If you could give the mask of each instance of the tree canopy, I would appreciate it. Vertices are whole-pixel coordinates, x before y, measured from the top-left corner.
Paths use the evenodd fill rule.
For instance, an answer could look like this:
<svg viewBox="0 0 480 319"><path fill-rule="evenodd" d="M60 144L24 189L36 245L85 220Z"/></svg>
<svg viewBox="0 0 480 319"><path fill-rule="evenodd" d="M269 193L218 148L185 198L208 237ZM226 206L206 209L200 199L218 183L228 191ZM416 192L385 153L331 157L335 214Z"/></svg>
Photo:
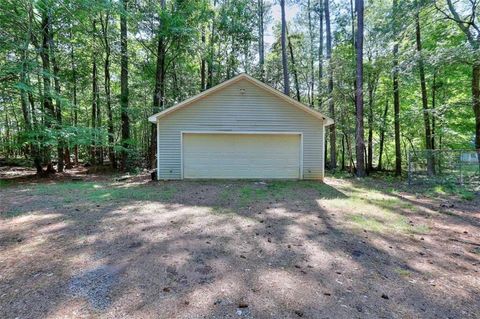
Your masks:
<svg viewBox="0 0 480 319"><path fill-rule="evenodd" d="M478 1L426 0L383 1L375 0L364 1L314 0L160 0L60 0L0 0L0 158L27 158L37 169L38 174L49 174L79 163L106 164L124 170L155 166L156 130L147 117L244 71L277 89L334 118L335 124L328 132L326 152L329 167L355 171L364 160L365 170L405 170L409 150L438 149L480 149L480 6ZM299 11L293 20L281 19L281 6L287 11L295 7ZM267 34L275 40L269 46L265 41ZM356 134L361 119L362 139Z"/></svg>

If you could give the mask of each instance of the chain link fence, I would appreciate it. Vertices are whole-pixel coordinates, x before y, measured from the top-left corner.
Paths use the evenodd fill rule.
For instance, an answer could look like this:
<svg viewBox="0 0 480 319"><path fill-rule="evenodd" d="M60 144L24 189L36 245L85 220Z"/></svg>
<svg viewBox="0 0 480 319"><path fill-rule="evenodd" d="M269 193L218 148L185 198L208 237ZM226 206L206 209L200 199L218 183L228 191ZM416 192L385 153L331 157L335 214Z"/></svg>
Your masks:
<svg viewBox="0 0 480 319"><path fill-rule="evenodd" d="M471 188L476 190L480 190L480 153L473 150L417 150L409 152L408 165L408 181L409 185L418 184L429 184L433 183L442 184L457 184Z"/></svg>

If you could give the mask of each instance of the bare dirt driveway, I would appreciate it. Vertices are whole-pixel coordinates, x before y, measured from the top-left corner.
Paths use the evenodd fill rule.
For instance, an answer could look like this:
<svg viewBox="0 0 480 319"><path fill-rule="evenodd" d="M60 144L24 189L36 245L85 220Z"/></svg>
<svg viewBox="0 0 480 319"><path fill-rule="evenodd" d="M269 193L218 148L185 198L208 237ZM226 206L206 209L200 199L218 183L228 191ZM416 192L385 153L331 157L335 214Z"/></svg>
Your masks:
<svg viewBox="0 0 480 319"><path fill-rule="evenodd" d="M237 181L199 182L149 182L145 176L117 183L112 178L41 182L0 183L0 318L7 318L308 318L480 318L480 199L477 193L446 194L438 187L429 193L415 194L389 182L369 178L364 180L328 178L325 183L309 182L243 182Z"/></svg>

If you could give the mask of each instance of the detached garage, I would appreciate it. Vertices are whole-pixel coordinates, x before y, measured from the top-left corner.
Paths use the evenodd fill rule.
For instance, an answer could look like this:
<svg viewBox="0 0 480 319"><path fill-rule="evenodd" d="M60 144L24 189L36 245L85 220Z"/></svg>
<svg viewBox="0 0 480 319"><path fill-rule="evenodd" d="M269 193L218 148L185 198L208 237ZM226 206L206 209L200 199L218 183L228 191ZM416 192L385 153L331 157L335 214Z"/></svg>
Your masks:
<svg viewBox="0 0 480 319"><path fill-rule="evenodd" d="M267 85L245 74L241 74L197 95L150 117L149 121L157 124L157 175L159 180L183 179L324 179L324 134L326 126L333 124L332 120L317 111L302 104Z"/></svg>

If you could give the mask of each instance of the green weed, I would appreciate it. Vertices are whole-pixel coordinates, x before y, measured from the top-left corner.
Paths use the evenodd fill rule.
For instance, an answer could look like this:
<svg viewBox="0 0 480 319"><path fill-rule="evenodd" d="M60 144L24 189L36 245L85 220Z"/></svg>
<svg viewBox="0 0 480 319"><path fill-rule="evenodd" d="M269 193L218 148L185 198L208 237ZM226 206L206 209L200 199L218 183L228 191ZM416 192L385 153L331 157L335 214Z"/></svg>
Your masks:
<svg viewBox="0 0 480 319"><path fill-rule="evenodd" d="M9 180L0 179L0 188L5 188L11 185L13 183Z"/></svg>
<svg viewBox="0 0 480 319"><path fill-rule="evenodd" d="M12 209L4 212L0 212L0 217L3 218L13 218L28 214L29 212L23 210L17 209Z"/></svg>
<svg viewBox="0 0 480 319"><path fill-rule="evenodd" d="M411 274L412 273L408 270L401 268L396 268L394 271L398 274L403 277L409 277Z"/></svg>
<svg viewBox="0 0 480 319"><path fill-rule="evenodd" d="M154 200L167 201L172 199L176 191L174 187L168 186L159 188L155 187L148 187L142 186L126 188L113 186L107 183L79 182L70 182L66 183L44 184L35 186L33 190L35 194L43 196L52 195L61 195L64 203L71 203L79 199L86 200L95 203L99 203L111 201L132 200Z"/></svg>

